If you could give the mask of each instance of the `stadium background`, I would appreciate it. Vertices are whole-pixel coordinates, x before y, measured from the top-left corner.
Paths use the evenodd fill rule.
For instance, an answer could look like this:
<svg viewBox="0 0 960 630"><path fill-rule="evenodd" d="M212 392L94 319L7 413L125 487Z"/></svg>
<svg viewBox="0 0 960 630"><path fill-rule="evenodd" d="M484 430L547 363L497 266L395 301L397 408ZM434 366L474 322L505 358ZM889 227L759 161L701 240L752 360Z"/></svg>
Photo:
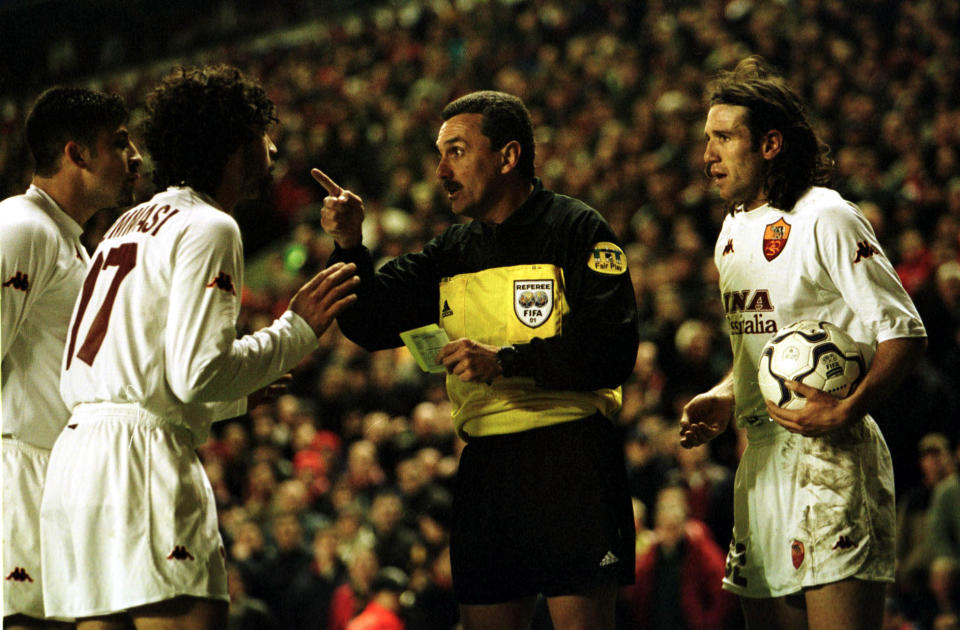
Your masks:
<svg viewBox="0 0 960 630"><path fill-rule="evenodd" d="M454 220L436 184L434 143L442 105L469 90L495 88L519 95L529 105L536 128L538 173L548 187L583 199L604 213L626 246L642 317L643 341L620 418L635 496L647 507L640 524L651 527L658 489L678 484L685 489L690 511L724 550L729 539L731 474L736 465L738 437L732 430L708 449L679 450L675 425L684 401L714 383L728 367L729 353L711 256L722 213L702 174L703 87L714 73L750 53L759 53L782 69L806 100L818 133L833 147L837 168L833 185L863 208L927 324L931 346L919 369L876 414L894 456L899 497L920 487L917 446L922 435L939 430L956 443L960 358L960 3L953 1L820 0L595 2L451 0L424 2L336 2L225 0L215 3L33 0L0 2L0 196L20 193L30 181L30 162L21 134L28 105L41 89L56 83L88 85L120 93L134 109L132 128L136 142L145 93L173 64L230 63L261 79L280 111L281 124L272 133L279 150L275 186L265 198L238 209L249 264L242 329L254 331L282 311L294 288L323 263L333 244L319 227L318 208L324 192L309 179L309 167L318 166L366 200L365 242L377 256L388 257L418 247ZM298 367L290 396L216 428L214 439L200 449L215 490L235 586L234 627L256 618L280 628L341 628L355 606L362 605L377 560L407 570L418 602L408 610L410 628L450 629L454 623L446 550L449 490L458 452L440 379L419 374L405 350L366 354L334 331L325 334L320 350ZM891 590L892 600L913 621L930 622L933 612L922 585L903 578ZM113 217L102 211L86 230L93 246ZM632 627L630 593L625 592L618 617L623 628ZM153 192L147 177L137 196ZM735 612L723 623L737 628Z"/></svg>

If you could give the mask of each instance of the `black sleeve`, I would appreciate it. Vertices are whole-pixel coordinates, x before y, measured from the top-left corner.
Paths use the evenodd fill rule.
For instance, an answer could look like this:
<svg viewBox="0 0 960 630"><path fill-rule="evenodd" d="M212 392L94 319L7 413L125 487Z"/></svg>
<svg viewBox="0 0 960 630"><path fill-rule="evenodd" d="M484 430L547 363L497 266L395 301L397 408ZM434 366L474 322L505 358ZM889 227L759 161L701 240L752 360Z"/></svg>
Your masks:
<svg viewBox="0 0 960 630"><path fill-rule="evenodd" d="M619 275L604 274L589 268L588 261L596 244L602 242L618 243L611 229L599 213L592 211L578 216L568 227L568 237L562 254L566 293L571 311L564 318L560 335L549 338L535 338L530 343L517 345L518 359L518 375L533 376L537 385L544 388L588 391L606 387L614 388L623 384L634 368L639 341L637 307L629 270Z"/></svg>
<svg viewBox="0 0 960 630"><path fill-rule="evenodd" d="M398 333L438 321L439 277L437 270L439 248L435 240L427 244L422 252L403 255L388 262L375 272L370 251L364 245L347 250L337 246L327 262L327 267L337 262L356 263L361 281L357 291L358 301L338 316L337 321L345 336L370 352L403 345Z"/></svg>

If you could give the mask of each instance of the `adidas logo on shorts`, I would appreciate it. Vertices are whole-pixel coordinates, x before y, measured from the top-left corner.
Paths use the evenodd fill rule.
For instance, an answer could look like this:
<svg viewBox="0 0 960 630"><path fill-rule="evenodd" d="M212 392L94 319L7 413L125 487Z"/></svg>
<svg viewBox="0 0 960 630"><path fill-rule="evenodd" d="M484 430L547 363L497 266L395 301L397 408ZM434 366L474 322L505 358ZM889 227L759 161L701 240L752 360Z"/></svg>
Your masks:
<svg viewBox="0 0 960 630"><path fill-rule="evenodd" d="M619 562L619 558L615 555L614 555L612 551L608 551L600 563L601 567L609 566L615 564Z"/></svg>

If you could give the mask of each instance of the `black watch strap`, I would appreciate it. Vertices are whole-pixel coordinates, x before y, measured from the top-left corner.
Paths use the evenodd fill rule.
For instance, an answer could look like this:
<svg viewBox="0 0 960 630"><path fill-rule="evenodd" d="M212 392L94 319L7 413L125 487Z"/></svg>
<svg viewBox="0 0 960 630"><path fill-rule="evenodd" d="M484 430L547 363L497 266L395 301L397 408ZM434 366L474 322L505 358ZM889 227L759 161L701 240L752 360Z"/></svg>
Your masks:
<svg viewBox="0 0 960 630"><path fill-rule="evenodd" d="M510 377L515 376L517 372L518 354L517 350L513 345L509 345L500 348L497 353L497 362L501 369L503 377Z"/></svg>

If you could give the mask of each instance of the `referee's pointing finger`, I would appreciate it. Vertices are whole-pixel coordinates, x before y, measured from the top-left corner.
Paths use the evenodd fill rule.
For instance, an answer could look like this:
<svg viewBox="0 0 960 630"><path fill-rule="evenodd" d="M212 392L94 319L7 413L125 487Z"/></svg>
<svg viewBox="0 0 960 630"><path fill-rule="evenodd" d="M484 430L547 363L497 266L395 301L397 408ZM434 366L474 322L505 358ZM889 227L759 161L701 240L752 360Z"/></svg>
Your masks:
<svg viewBox="0 0 960 630"><path fill-rule="evenodd" d="M339 197L342 193L342 188L338 185L328 176L324 172L314 167L311 171L312 177L324 188L330 196Z"/></svg>

